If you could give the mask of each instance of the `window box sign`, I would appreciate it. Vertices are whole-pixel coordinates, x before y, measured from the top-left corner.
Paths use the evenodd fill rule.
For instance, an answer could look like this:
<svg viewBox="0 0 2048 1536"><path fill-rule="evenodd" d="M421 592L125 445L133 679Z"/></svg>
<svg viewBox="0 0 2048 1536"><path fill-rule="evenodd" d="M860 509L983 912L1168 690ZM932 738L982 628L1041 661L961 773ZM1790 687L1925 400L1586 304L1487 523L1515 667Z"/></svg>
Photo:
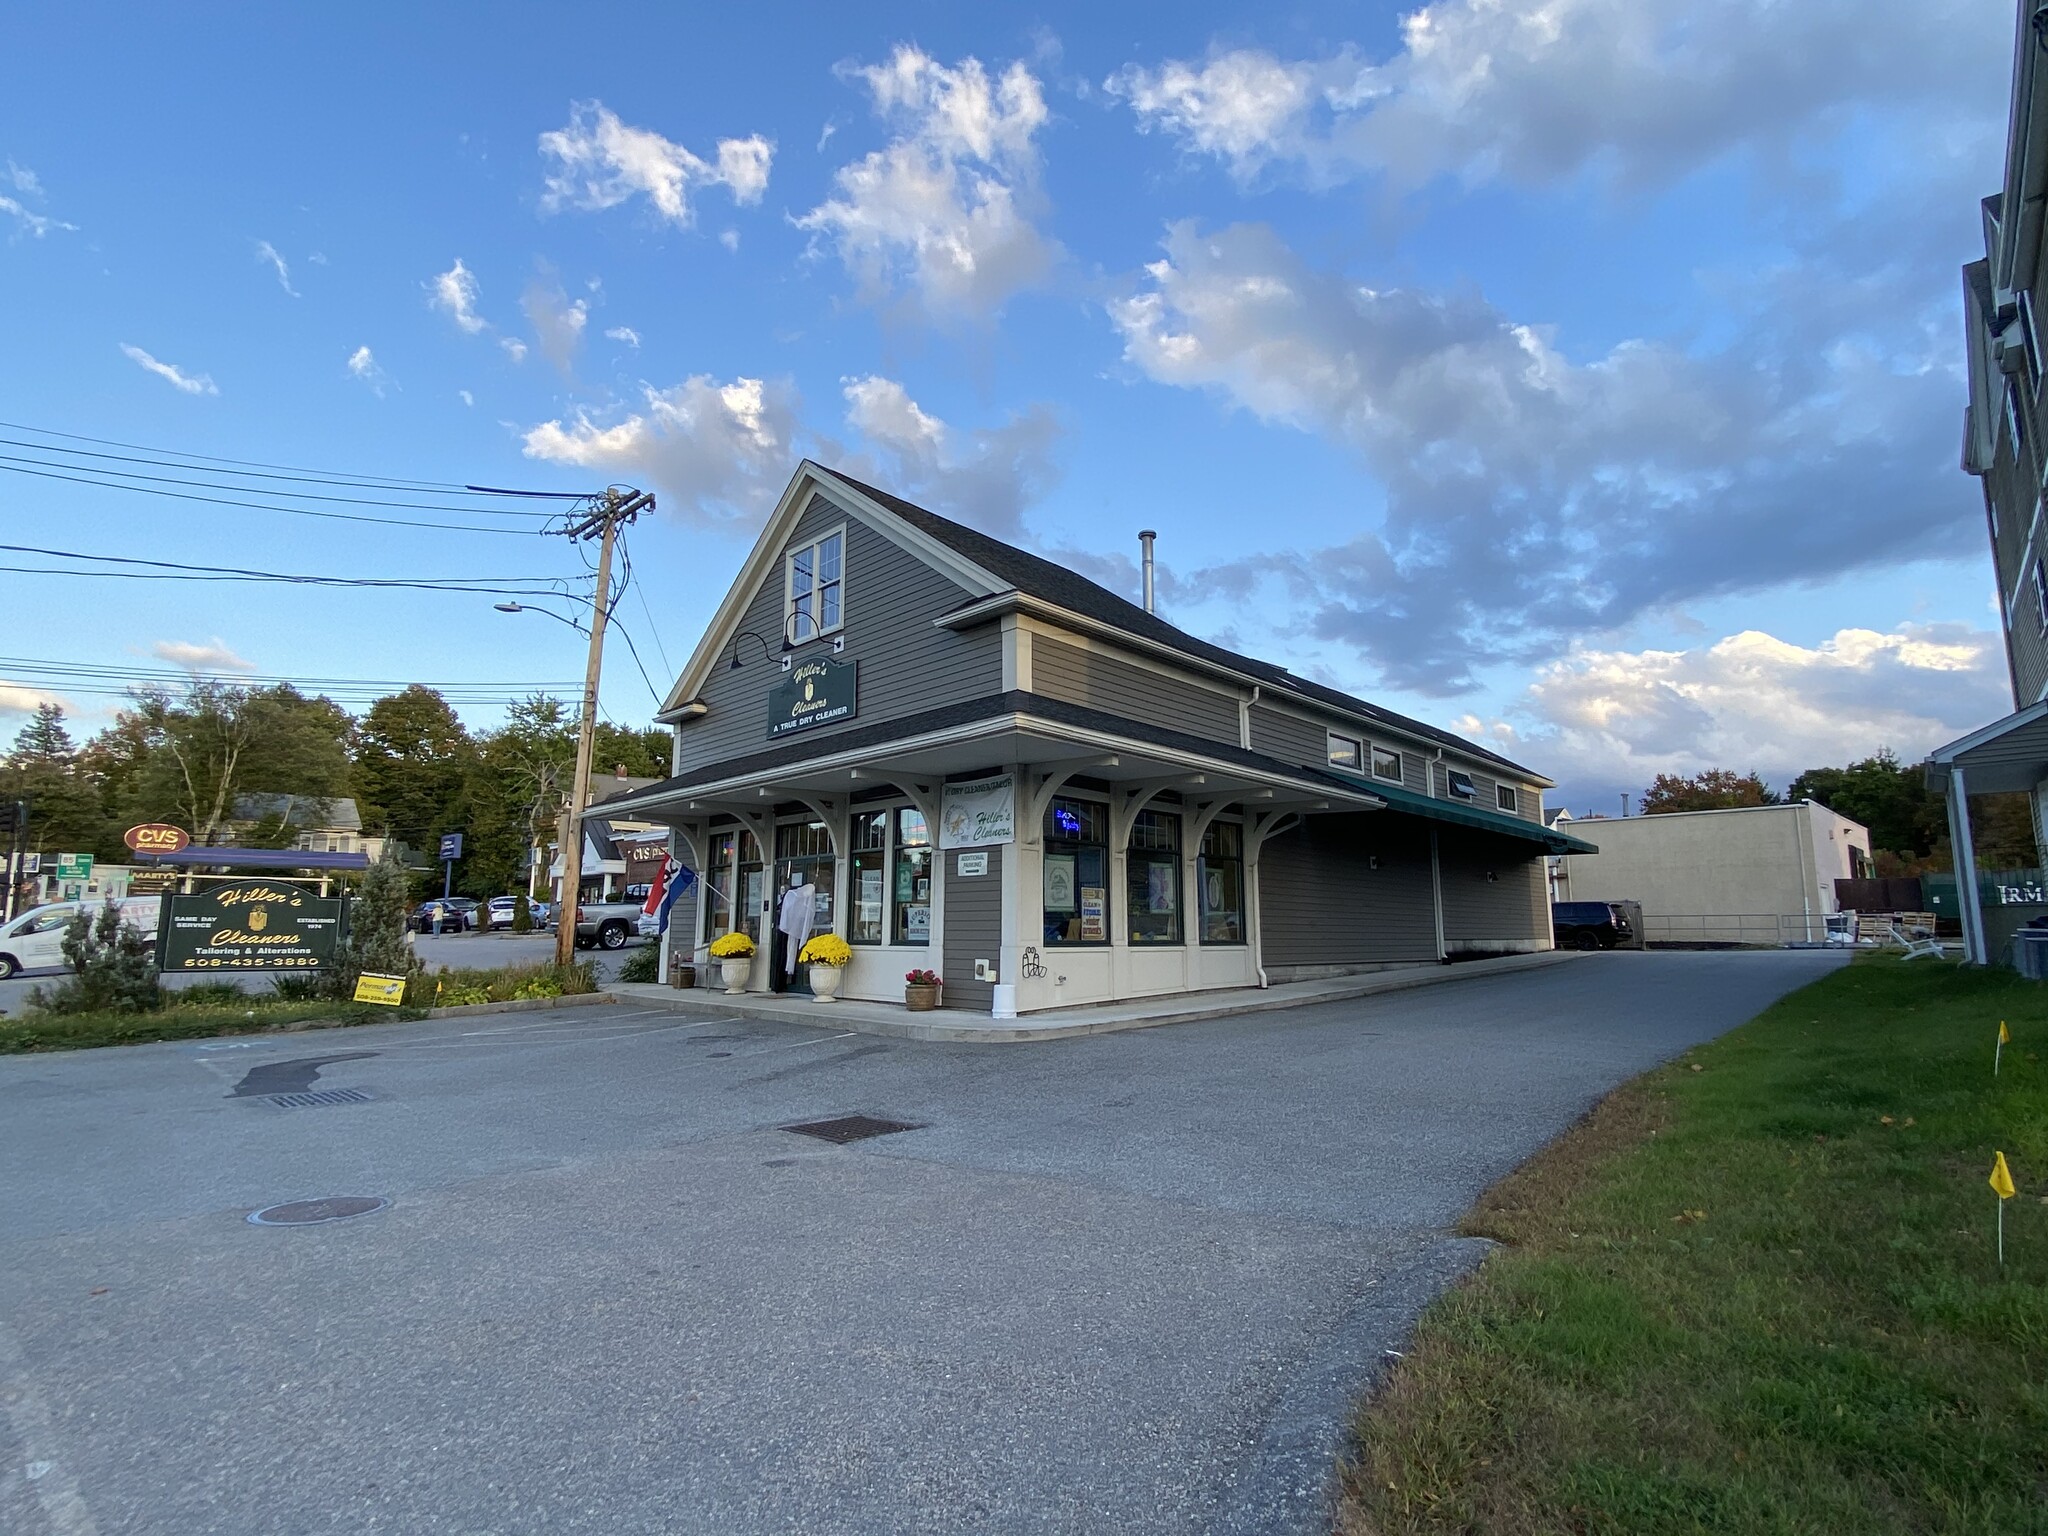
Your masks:
<svg viewBox="0 0 2048 1536"><path fill-rule="evenodd" d="M165 973L262 970L315 974L333 969L341 935L343 899L321 898L293 886L262 881L237 881L200 892L167 896L163 935L159 945L159 967Z"/></svg>
<svg viewBox="0 0 2048 1536"><path fill-rule="evenodd" d="M826 656L797 665L770 691L768 736L772 739L804 729L852 719L857 713L857 662L842 662Z"/></svg>
<svg viewBox="0 0 2048 1536"><path fill-rule="evenodd" d="M1011 843L1014 839L1014 776L1007 776L965 783L947 783L943 790L941 817L941 847L948 849Z"/></svg>

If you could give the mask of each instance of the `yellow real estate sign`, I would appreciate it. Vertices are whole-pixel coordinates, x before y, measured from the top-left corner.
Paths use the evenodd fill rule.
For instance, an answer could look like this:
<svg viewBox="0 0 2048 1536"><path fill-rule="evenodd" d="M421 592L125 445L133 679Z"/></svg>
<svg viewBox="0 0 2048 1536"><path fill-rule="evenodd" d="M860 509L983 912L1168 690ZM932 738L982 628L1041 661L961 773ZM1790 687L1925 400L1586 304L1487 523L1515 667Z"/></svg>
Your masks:
<svg viewBox="0 0 2048 1536"><path fill-rule="evenodd" d="M402 1004L407 977L380 975L365 973L359 977L354 994L354 1002L398 1006Z"/></svg>

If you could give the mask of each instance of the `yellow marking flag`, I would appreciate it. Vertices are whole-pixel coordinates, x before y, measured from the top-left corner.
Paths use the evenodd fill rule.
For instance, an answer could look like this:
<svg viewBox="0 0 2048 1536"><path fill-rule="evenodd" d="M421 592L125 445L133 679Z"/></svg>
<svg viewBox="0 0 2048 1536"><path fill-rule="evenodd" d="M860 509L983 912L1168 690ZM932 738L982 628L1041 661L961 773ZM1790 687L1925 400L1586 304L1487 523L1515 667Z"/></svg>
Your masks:
<svg viewBox="0 0 2048 1536"><path fill-rule="evenodd" d="M403 976L391 976L366 973L359 977L354 994L355 1002L394 1006L401 1006L407 978Z"/></svg>
<svg viewBox="0 0 2048 1536"><path fill-rule="evenodd" d="M2014 1198L2016 1189L2008 1168L2003 1152L1995 1152L1994 1165L1988 1180L1990 1186L2001 1200Z"/></svg>
<svg viewBox="0 0 2048 1536"><path fill-rule="evenodd" d="M2005 1021L2001 1019L1999 1027L1998 1044L2010 1043L2011 1037Z"/></svg>

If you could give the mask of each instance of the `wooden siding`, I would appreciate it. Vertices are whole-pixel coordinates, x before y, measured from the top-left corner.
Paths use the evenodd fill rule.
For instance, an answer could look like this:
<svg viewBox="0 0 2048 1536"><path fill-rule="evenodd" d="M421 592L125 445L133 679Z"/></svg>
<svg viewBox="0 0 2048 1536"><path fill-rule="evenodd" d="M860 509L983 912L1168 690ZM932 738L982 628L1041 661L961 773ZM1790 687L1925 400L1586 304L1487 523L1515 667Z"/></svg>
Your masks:
<svg viewBox="0 0 2048 1536"><path fill-rule="evenodd" d="M1548 935L1547 892L1544 860L1536 845L1448 826L1439 829L1439 853L1447 942L1542 939ZM1496 879L1485 878L1490 870Z"/></svg>
<svg viewBox="0 0 2048 1536"><path fill-rule="evenodd" d="M700 692L710 712L680 726L676 773L767 748L768 697L784 676L779 667L787 547L809 543L844 522L847 537L842 661L858 663L858 711L853 719L801 732L802 739L823 742L848 729L1002 691L1001 638L993 624L964 634L934 627L933 619L963 603L969 594L951 580L821 495L814 497L741 617L739 627L765 639L768 656L751 640L739 641L740 669L731 670L722 656ZM805 643L793 653L800 660L829 655L829 639Z"/></svg>
<svg viewBox="0 0 2048 1536"><path fill-rule="evenodd" d="M1127 662L1113 656L1036 633L1031 636L1032 692L1234 745L1240 737L1238 702L1234 696Z"/></svg>
<svg viewBox="0 0 2048 1536"><path fill-rule="evenodd" d="M1468 761L1447 760L1428 766L1434 782L1422 790L1440 799L1451 799L1448 788L1448 773L1452 768L1468 773L1477 792L1472 800L1455 802L1494 812L1500 811L1495 790L1500 783L1509 783L1515 788L1517 802L1516 815L1525 820L1541 822L1541 793L1534 788L1511 780L1498 779Z"/></svg>
<svg viewBox="0 0 2048 1536"><path fill-rule="evenodd" d="M1289 763L1321 767L1327 764L1327 736L1323 725L1255 704L1250 708L1250 749Z"/></svg>
<svg viewBox="0 0 2048 1536"><path fill-rule="evenodd" d="M1311 816L1305 825L1267 843L1259 857L1261 963L1267 966L1355 965L1437 959L1428 829L1421 819L1382 812ZM1373 855L1380 861L1377 870L1368 865Z"/></svg>
<svg viewBox="0 0 2048 1536"><path fill-rule="evenodd" d="M1001 963L1002 846L992 846L971 851L987 854L987 875L962 877L957 873L960 850L945 850L939 855L947 861L942 875L943 947L940 971L942 982L942 1006L988 1012L993 1004L992 983L975 979L975 960Z"/></svg>

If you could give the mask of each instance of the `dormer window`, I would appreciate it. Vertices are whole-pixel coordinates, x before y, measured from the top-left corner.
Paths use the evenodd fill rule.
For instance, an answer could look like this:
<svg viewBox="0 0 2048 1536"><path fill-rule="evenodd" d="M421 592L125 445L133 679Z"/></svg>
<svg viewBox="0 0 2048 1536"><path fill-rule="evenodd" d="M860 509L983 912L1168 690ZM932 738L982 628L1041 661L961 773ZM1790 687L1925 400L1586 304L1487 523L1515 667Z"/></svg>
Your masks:
<svg viewBox="0 0 2048 1536"><path fill-rule="evenodd" d="M839 630L843 625L845 531L843 526L820 539L791 549L786 562L785 642L796 646Z"/></svg>

